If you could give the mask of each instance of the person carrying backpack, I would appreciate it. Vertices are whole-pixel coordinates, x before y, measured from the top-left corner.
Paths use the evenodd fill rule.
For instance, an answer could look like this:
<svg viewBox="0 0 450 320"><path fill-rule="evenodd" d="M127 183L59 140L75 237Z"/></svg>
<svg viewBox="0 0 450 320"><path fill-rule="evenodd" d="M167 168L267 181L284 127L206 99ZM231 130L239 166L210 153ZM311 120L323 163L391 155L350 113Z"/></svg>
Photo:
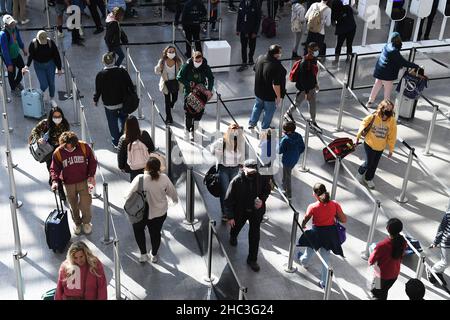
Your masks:
<svg viewBox="0 0 450 320"><path fill-rule="evenodd" d="M185 132L186 134L190 132L192 140L194 137L194 121L200 121L204 112L204 105L203 109L197 112L188 106L187 101L187 97L196 86L197 85L207 86L206 95L205 99L208 100L212 97L213 93L212 92L214 84L214 77L210 67L207 63L207 61L203 56L201 52L197 51L193 53L192 58L189 58L179 71L176 79L183 84L184 97L185 123Z"/></svg>
<svg viewBox="0 0 450 320"><path fill-rule="evenodd" d="M289 121L294 122L293 113L294 109L300 107L302 102L306 99L308 101L309 111L313 126L318 130L320 129L316 122L316 93L319 89L318 82L318 75L319 69L317 63L317 58L319 55L319 47L317 43L311 42L308 46L308 52L300 62L299 61L297 74L293 74L293 80L295 81L297 90L298 90L294 104L289 107L284 117Z"/></svg>
<svg viewBox="0 0 450 320"><path fill-rule="evenodd" d="M120 22L124 16L124 9L120 7L115 7L108 15L106 19L106 31L104 39L107 46L109 52L114 52L118 56L116 62L116 66L120 66L125 57L125 55L122 49L121 44L128 45L128 39L126 35L120 26Z"/></svg>
<svg viewBox="0 0 450 320"><path fill-rule="evenodd" d="M21 83L22 77L22 69L25 65L22 57L20 53L21 49L26 57L28 55L28 51L25 47L20 35L20 33L16 26L17 22L11 15L5 14L2 19L4 27L0 33L0 42L2 59L7 68L8 74L8 80L12 93L19 97L21 96L21 92L24 88Z"/></svg>
<svg viewBox="0 0 450 320"><path fill-rule="evenodd" d="M329 0L323 0L319 3L313 3L309 8L305 15L307 23L308 33L307 38L305 43L308 44L312 42L316 42L319 47L320 52L318 53L322 56L326 54L325 35L325 26L329 27L331 24L331 10L328 6ZM307 54L307 47L305 45L304 54Z"/></svg>
<svg viewBox="0 0 450 320"><path fill-rule="evenodd" d="M303 31L303 26L305 22L305 16L306 10L304 6L305 0L292 0L291 26L291 30L295 36L295 41L294 46L292 52L292 58L294 59L298 57L298 53L297 55L299 45L301 42Z"/></svg>
<svg viewBox="0 0 450 320"><path fill-rule="evenodd" d="M125 122L124 133L119 140L118 147L118 152L117 156L118 166L121 171L126 172L130 174L130 183L139 174L143 174L145 166L151 152L155 151L155 147L151 137L146 130L140 130L139 123L135 116L129 115Z"/></svg>

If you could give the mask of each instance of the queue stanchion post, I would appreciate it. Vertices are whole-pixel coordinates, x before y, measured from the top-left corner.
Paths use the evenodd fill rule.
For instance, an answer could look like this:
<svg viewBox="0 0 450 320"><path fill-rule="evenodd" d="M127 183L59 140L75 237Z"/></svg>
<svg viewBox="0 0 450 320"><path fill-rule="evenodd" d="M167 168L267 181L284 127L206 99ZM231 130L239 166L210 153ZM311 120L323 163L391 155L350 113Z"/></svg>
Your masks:
<svg viewBox="0 0 450 320"><path fill-rule="evenodd" d="M419 256L419 259L416 271L416 278L420 280L422 277L425 266L425 262L426 258L425 254L422 251Z"/></svg>
<svg viewBox="0 0 450 320"><path fill-rule="evenodd" d="M172 138L172 134L171 130L170 125L166 124L166 151L167 171L168 178L171 179L172 173L171 165L172 159L172 144L171 140Z"/></svg>
<svg viewBox="0 0 450 320"><path fill-rule="evenodd" d="M216 91L217 102L216 103L216 132L217 134L220 133L220 124L221 120L220 105L221 94Z"/></svg>
<svg viewBox="0 0 450 320"><path fill-rule="evenodd" d="M13 162L11 151L11 147L10 136L8 130L5 130L5 137L6 143L5 147L6 159L7 161L6 166L8 170L8 173L10 189L11 194L14 198L16 208L20 208L22 206L22 202L18 200L17 199L17 194L13 168L18 164L14 165ZM2 115L2 119L3 127L6 128L8 127L8 120L7 115L8 114L4 113Z"/></svg>
<svg viewBox="0 0 450 320"><path fill-rule="evenodd" d="M437 117L437 114L439 110L439 106L437 105L433 105L434 108L432 118L430 125L428 134L426 144L425 150L423 154L426 156L431 156L434 154L430 152L430 150L431 144Z"/></svg>
<svg viewBox="0 0 450 320"><path fill-rule="evenodd" d="M6 72L4 67L4 63L1 63L1 73L2 89L3 95L5 102L6 103L7 103L11 102L11 98L8 97L8 94L6 86L5 72ZM4 112L6 112L5 110Z"/></svg>
<svg viewBox="0 0 450 320"><path fill-rule="evenodd" d="M336 132L340 132L343 131L342 124L343 113L344 107L346 101L347 93L347 85L346 81L344 81L342 86L341 99L340 103L339 108L338 118L336 126Z"/></svg>
<svg viewBox="0 0 450 320"><path fill-rule="evenodd" d="M151 99L151 135L152 139L155 139L155 135L156 117L156 112L155 107L156 109L155 103L153 99Z"/></svg>
<svg viewBox="0 0 450 320"><path fill-rule="evenodd" d="M213 283L217 278L213 275L212 274L212 259L213 243L214 231L213 229L216 224L215 220L210 220L209 222L208 235L208 241L207 262L207 274L204 278L204 281L209 283Z"/></svg>
<svg viewBox="0 0 450 320"><path fill-rule="evenodd" d="M104 217L104 233L103 237L100 241L104 244L109 244L113 242L113 240L110 236L110 213L109 206L108 187L108 183L104 182L103 185L103 197Z"/></svg>
<svg viewBox="0 0 450 320"><path fill-rule="evenodd" d="M218 39L221 40L222 34L223 25L222 24L222 18L217 19L219 20L219 26ZM220 5L219 6L220 8Z"/></svg>
<svg viewBox="0 0 450 320"><path fill-rule="evenodd" d="M126 67L128 74L131 74L131 72L130 51L129 47L126 47Z"/></svg>
<svg viewBox="0 0 450 320"><path fill-rule="evenodd" d="M77 102L78 96L77 88L76 84L75 77L72 77L72 98L73 102L74 118L74 125L80 125L79 119L78 100Z"/></svg>
<svg viewBox="0 0 450 320"><path fill-rule="evenodd" d="M17 216L16 198L12 195L9 197L10 203L10 208L12 224L13 228L14 240L14 252L21 258L25 257L27 254L27 252L22 250L20 234Z"/></svg>
<svg viewBox="0 0 450 320"><path fill-rule="evenodd" d="M446 16L444 16L443 19L439 35L438 39L439 41L443 41L445 29L446 27L448 17Z"/></svg>
<svg viewBox="0 0 450 320"><path fill-rule="evenodd" d="M64 67L64 71L65 83L66 91L64 95L64 98L67 99L67 100L72 98L71 92L71 88L70 79L71 79L70 74L70 67L67 59L65 53L64 49L62 52Z"/></svg>
<svg viewBox="0 0 450 320"><path fill-rule="evenodd" d="M48 0L45 0L45 7L46 17L47 25L47 29L48 31L51 27L50 24L49 9Z"/></svg>
<svg viewBox="0 0 450 320"><path fill-rule="evenodd" d="M172 45L175 45L176 35L176 28L174 20L172 23Z"/></svg>
<svg viewBox="0 0 450 320"><path fill-rule="evenodd" d="M211 11L211 0L207 0L207 10L208 14L207 29L207 38L210 38L210 27Z"/></svg>
<svg viewBox="0 0 450 320"><path fill-rule="evenodd" d="M136 92L139 99L141 100L141 77L140 72L141 71L137 70L136 75ZM138 117L136 117L140 120L144 119L142 104L140 103L139 102L138 109Z"/></svg>
<svg viewBox="0 0 450 320"><path fill-rule="evenodd" d="M24 300L24 286L22 274L21 269L20 260L21 258L17 252L13 252L14 268L15 273L16 277L16 282L18 297L19 300Z"/></svg>
<svg viewBox="0 0 450 320"><path fill-rule="evenodd" d="M370 226L365 250L361 253L361 258L365 260L368 260L370 254L369 249L372 242L373 241L374 231L376 227L377 222L380 209L381 205L381 201L377 199L375 202L372 217L372 221Z"/></svg>
<svg viewBox="0 0 450 320"><path fill-rule="evenodd" d="M118 239L114 239L113 243L114 255L114 268L115 288L115 292L116 300L120 300L122 299L121 294L121 282L120 271L121 267L120 263L119 246L119 241Z"/></svg>
<svg viewBox="0 0 450 320"><path fill-rule="evenodd" d="M399 196L395 198L397 202L401 203L405 203L408 202L408 198L406 196L406 191L410 172L412 165L414 154L415 149L411 147L409 150L408 160L405 175L402 186L401 192Z"/></svg>
<svg viewBox="0 0 450 320"><path fill-rule="evenodd" d="M293 273L297 271L297 268L293 266L294 254L295 249L296 245L295 244L297 237L297 224L299 216L299 212L295 211L293 217L293 219L291 231L291 237L290 242L289 253L288 262L285 269L285 272L289 273Z"/></svg>
<svg viewBox="0 0 450 320"><path fill-rule="evenodd" d="M84 120L85 119L85 108L80 102L80 124L81 138L83 141L87 141L86 128L86 124Z"/></svg>
<svg viewBox="0 0 450 320"><path fill-rule="evenodd" d="M193 173L193 168L194 167L190 166L187 168L186 175L186 216L184 221L183 219L183 224L193 225L197 223L198 223L198 219L195 219L194 209L195 207L195 185Z"/></svg>
<svg viewBox="0 0 450 320"><path fill-rule="evenodd" d="M302 158L301 166L299 170L301 172L309 172L309 168L306 167L307 156L308 152L309 139L310 127L311 120L309 118L305 126L305 134L304 139L305 145L305 149L303 153Z"/></svg>
<svg viewBox="0 0 450 320"><path fill-rule="evenodd" d="M340 169L341 162L342 160L340 156L337 156L335 161L335 165L333 177L332 189L330 194L330 198L333 200L335 200L338 182L339 173Z"/></svg>
<svg viewBox="0 0 450 320"><path fill-rule="evenodd" d="M333 277L333 273L334 275L333 269L329 266L328 265L328 269L326 281L324 291L324 296L323 300L330 300Z"/></svg>
<svg viewBox="0 0 450 320"><path fill-rule="evenodd" d="M240 287L239 290L239 295L238 300L245 300L245 295L247 292L247 288L245 287Z"/></svg>

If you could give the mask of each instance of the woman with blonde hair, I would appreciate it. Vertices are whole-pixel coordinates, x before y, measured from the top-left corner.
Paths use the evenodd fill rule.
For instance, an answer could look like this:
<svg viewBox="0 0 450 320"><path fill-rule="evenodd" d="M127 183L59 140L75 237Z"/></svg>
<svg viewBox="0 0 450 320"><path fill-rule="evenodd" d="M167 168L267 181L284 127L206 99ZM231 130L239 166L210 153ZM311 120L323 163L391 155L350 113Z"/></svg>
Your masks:
<svg viewBox="0 0 450 320"><path fill-rule="evenodd" d="M66 259L61 265L59 270L59 274L55 296L55 300L107 300L107 284L103 266L99 259L95 256L84 242L79 241L72 244L68 251Z"/></svg>
<svg viewBox="0 0 450 320"><path fill-rule="evenodd" d="M387 145L389 148L388 158L391 158L395 145L397 137L397 122L394 115L394 105L391 101L384 99L378 106L376 111L372 114L364 118L357 133L356 143L358 143L364 131L366 133L364 139L364 148L366 155L366 161L358 168L357 178L361 184L366 184L369 189L374 189L375 185L373 179L381 157Z"/></svg>
<svg viewBox="0 0 450 320"><path fill-rule="evenodd" d="M242 129L236 124L230 124L223 137L218 139L211 147L211 151L215 156L217 161L220 184L221 188L220 201L222 212L222 221L226 221L228 220L224 211L224 199L229 185L231 181L239 172L239 167L243 165L245 158L245 143Z"/></svg>
<svg viewBox="0 0 450 320"><path fill-rule="evenodd" d="M172 124L173 120L171 110L174 106L178 98L178 94L181 89L180 82L176 79L177 73L180 69L183 63L182 59L178 56L175 47L170 45L163 49L162 55L154 69L154 72L159 75L161 75L159 86L160 91L164 94L165 98L166 122L168 124Z"/></svg>

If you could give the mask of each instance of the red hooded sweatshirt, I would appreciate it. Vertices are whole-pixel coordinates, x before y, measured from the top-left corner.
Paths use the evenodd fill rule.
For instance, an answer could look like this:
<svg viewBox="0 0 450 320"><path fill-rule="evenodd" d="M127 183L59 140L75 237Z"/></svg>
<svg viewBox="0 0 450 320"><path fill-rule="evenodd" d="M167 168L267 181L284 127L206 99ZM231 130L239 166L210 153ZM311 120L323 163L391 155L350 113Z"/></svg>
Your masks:
<svg viewBox="0 0 450 320"><path fill-rule="evenodd" d="M97 259L97 276L89 271L89 266L87 262L81 267L74 265L74 273L67 278L66 267L68 262L63 262L60 268L58 281L55 296L55 300L80 299L89 300L107 300L107 288L106 279L102 263Z"/></svg>

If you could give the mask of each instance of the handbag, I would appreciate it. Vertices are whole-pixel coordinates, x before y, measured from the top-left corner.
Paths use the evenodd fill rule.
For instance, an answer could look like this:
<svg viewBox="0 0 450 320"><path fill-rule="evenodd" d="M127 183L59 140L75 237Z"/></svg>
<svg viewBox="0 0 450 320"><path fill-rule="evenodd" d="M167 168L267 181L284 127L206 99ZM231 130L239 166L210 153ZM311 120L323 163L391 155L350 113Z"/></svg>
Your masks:
<svg viewBox="0 0 450 320"><path fill-rule="evenodd" d="M187 111L191 114L198 114L203 112L207 101L208 101L208 91L203 84L196 84L193 88L192 90L187 96L185 100Z"/></svg>
<svg viewBox="0 0 450 320"><path fill-rule="evenodd" d="M205 175L203 182L206 186L211 195L215 197L220 197L221 191L220 181L220 177L218 171L218 165L216 164L209 169Z"/></svg>
<svg viewBox="0 0 450 320"><path fill-rule="evenodd" d="M338 235L339 241L340 244L342 245L346 240L346 228L341 224L337 221L336 222L336 227Z"/></svg>
<svg viewBox="0 0 450 320"><path fill-rule="evenodd" d="M123 105L121 111L126 114L132 114L138 108L140 100L135 90L128 90L128 91L124 98Z"/></svg>
<svg viewBox="0 0 450 320"><path fill-rule="evenodd" d="M35 160L41 163L45 162L51 158L54 150L54 148L52 145L45 141L44 143L39 143L37 139L33 138L29 146L29 149L31 154Z"/></svg>
<svg viewBox="0 0 450 320"><path fill-rule="evenodd" d="M124 206L124 210L127 214L130 223L134 224L142 221L148 210L148 204L146 198L145 192L143 189L143 181L144 175L139 176L138 189L130 195L126 201Z"/></svg>

